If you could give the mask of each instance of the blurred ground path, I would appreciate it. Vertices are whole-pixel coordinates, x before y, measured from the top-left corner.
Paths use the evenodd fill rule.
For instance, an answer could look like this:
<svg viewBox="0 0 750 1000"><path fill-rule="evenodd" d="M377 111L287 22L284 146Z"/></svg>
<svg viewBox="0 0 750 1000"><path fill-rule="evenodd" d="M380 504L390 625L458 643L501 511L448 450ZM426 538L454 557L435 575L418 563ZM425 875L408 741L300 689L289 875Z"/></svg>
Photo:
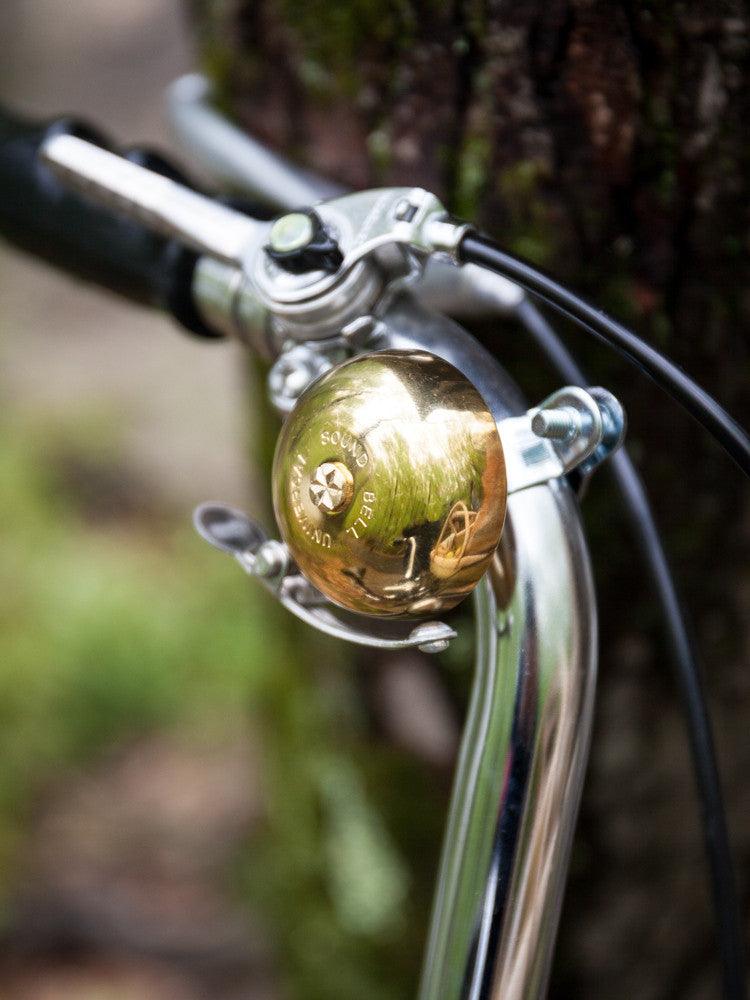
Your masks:
<svg viewBox="0 0 750 1000"><path fill-rule="evenodd" d="M241 505L247 501L246 432L242 377L235 346L202 343L182 336L170 322L70 280L0 245L0 402L1 408L64 415L77 408L110 417L122 438L125 460L155 494L189 509L193 502L219 497ZM124 144L149 143L171 149L162 114L164 86L195 65L181 0L74 0L4 0L0 6L0 36L4 41L0 78L0 102L23 114L42 118L70 111L93 122Z"/></svg>
<svg viewBox="0 0 750 1000"><path fill-rule="evenodd" d="M104 759L88 773L67 777L41 805L20 863L22 874L14 903L15 919L5 936L0 963L0 993L7 1000L86 1000L105 996L159 1000L267 1000L271 995L268 955L256 928L225 884L238 848L259 818L261 808L256 749L242 732L202 741L192 732L186 740L174 735L149 737Z"/></svg>

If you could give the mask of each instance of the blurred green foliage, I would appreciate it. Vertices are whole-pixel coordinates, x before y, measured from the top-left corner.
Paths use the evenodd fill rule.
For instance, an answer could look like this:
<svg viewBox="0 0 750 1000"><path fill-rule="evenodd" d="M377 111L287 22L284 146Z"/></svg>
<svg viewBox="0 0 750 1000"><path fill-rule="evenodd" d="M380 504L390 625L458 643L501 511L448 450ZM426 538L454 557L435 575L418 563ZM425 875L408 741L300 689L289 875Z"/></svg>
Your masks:
<svg viewBox="0 0 750 1000"><path fill-rule="evenodd" d="M284 979L290 996L314 1000L357 997L361 1000L393 1000L413 996L424 944L448 785L437 780L428 767L369 732L361 690L357 689L351 669L332 670L329 663L315 669L312 659L301 656L296 665L297 679L279 677L269 688L264 712L268 809L266 834L256 839L244 862L243 879L247 896L259 905L275 935ZM360 662L356 670L369 669Z"/></svg>
<svg viewBox="0 0 750 1000"><path fill-rule="evenodd" d="M73 764L86 760L107 747L155 727L198 720L202 726L244 714L261 687L270 663L279 663L288 655L282 633L265 627L268 612L231 563L206 547L191 531L186 515L174 518L148 510L112 521L105 506L97 512L81 510L76 497L77 482L66 482L61 459L74 446L85 451L87 468L113 461L114 443L105 446L101 424L76 429L71 440L57 426L17 422L0 427L0 519L2 523L0 574L0 870L23 827L25 810L37 793Z"/></svg>
<svg viewBox="0 0 750 1000"><path fill-rule="evenodd" d="M361 661L354 670L350 651L303 628L191 531L186 510L166 510L130 481L111 422L97 414L69 415L65 421L37 419L0 423L0 519L0 870L9 873L0 887L6 922L13 865L40 794L114 746L155 730L178 726L185 732L236 731L237 724L254 726L262 732L265 820L239 854L228 876L228 890L260 914L275 947L288 996L393 1000L413 993L421 955L448 788L429 768L376 734L363 697L362 674L374 667Z"/></svg>

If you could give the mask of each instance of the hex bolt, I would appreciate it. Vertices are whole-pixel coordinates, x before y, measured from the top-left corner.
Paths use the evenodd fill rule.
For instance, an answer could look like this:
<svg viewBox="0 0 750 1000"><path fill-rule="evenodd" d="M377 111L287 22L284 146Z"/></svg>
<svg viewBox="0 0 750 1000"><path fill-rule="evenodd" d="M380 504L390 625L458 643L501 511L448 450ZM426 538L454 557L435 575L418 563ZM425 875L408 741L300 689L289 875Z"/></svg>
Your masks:
<svg viewBox="0 0 750 1000"><path fill-rule="evenodd" d="M445 651L449 645L449 640L445 639L441 639L419 645L419 650L425 653L434 654Z"/></svg>
<svg viewBox="0 0 750 1000"><path fill-rule="evenodd" d="M301 212L294 212L278 218L270 230L269 243L272 249L278 252L287 253L304 248L312 241L314 234L314 223L308 214Z"/></svg>
<svg viewBox="0 0 750 1000"><path fill-rule="evenodd" d="M285 395L289 398L297 398L303 391L310 381L310 371L301 366L297 366L292 368L285 373L283 385Z"/></svg>
<svg viewBox="0 0 750 1000"><path fill-rule="evenodd" d="M304 345L299 345L286 351L279 356L270 371L268 377L268 386L273 404L284 413L288 413L293 407L299 397L309 384L325 371L332 367L331 362L321 354L313 351Z"/></svg>
<svg viewBox="0 0 750 1000"><path fill-rule="evenodd" d="M403 198L397 203L394 214L397 220L410 222L414 217L417 211L417 206L413 204L406 198Z"/></svg>
<svg viewBox="0 0 750 1000"><path fill-rule="evenodd" d="M531 422L532 431L537 437L561 441L569 439L581 432L582 427L581 414L572 407L562 407L551 409L540 409L534 415Z"/></svg>

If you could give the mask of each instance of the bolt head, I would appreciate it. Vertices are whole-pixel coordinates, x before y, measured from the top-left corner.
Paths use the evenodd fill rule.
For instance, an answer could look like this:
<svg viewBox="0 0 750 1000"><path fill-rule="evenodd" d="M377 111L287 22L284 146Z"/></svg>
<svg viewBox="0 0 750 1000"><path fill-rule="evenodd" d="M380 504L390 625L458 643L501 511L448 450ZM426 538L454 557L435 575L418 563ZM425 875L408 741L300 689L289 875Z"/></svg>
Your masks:
<svg viewBox="0 0 750 1000"><path fill-rule="evenodd" d="M417 211L417 206L413 204L406 198L403 198L397 204L395 210L395 218L399 221L405 221L410 222L414 217Z"/></svg>
<svg viewBox="0 0 750 1000"><path fill-rule="evenodd" d="M450 641L446 638L441 638L437 639L431 639L419 644L418 647L422 652L433 654L442 652L448 648ZM430 622L421 624L411 631L411 639L416 641L422 634L426 637L431 634L434 635L434 627L435 623Z"/></svg>
<svg viewBox="0 0 750 1000"><path fill-rule="evenodd" d="M350 502L353 492L353 477L348 468L342 462L323 462L317 468L310 479L309 494L312 501L317 508L330 515L340 513Z"/></svg>
<svg viewBox="0 0 750 1000"><path fill-rule="evenodd" d="M311 380L312 374L309 370L300 365L289 371L285 376L283 386L285 394L291 398L298 398L304 390Z"/></svg>

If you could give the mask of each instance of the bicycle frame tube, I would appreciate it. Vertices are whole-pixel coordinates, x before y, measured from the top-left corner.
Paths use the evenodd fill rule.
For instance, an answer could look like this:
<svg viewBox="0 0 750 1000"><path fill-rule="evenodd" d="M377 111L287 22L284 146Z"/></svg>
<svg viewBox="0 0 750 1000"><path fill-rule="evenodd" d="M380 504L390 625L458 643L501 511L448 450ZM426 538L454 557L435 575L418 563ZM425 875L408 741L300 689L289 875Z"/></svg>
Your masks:
<svg viewBox="0 0 750 1000"><path fill-rule="evenodd" d="M511 494L503 538L491 570L475 592L476 664L470 707L462 739L437 886L419 1000L518 1000L542 997L546 990L572 840L589 747L596 674L596 616L592 574L576 500L566 482L559 480ZM443 317L430 317L406 300L393 306L385 318L388 332L375 347L425 348L444 357L475 382L498 420L520 409L518 391L495 360L462 329Z"/></svg>

